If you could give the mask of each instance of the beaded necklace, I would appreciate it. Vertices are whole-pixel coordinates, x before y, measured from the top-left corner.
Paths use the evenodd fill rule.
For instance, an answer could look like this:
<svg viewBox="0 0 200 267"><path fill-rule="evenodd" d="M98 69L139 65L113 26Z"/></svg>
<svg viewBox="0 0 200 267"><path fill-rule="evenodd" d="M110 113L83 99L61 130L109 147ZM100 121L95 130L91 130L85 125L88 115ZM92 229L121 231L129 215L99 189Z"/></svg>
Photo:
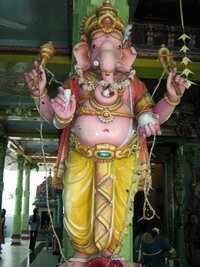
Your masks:
<svg viewBox="0 0 200 267"><path fill-rule="evenodd" d="M132 79L133 81L136 71L132 69L129 73L127 77L127 78L120 82L115 82L111 84L110 84L104 80L100 80L95 86L94 81L89 81L85 78L82 70L76 65L75 68L75 70L78 76L78 83L84 91L94 91L96 87L96 86L100 85L104 87L106 87L108 86L110 91L114 91L129 85L130 83L130 79Z"/></svg>

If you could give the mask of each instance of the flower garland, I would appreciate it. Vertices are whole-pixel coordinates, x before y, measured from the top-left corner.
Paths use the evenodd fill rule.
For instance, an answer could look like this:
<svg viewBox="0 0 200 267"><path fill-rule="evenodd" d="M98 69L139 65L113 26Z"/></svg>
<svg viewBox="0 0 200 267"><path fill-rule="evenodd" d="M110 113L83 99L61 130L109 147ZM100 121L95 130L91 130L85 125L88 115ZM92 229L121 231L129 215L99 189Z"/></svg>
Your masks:
<svg viewBox="0 0 200 267"><path fill-rule="evenodd" d="M97 258L95 259L94 259L88 263L88 267L122 267L124 266L122 262L118 259L111 259L111 260L104 258Z"/></svg>
<svg viewBox="0 0 200 267"><path fill-rule="evenodd" d="M99 81L95 87L95 85L90 83L89 81L88 83L84 77L83 72L76 64L75 66L75 70L79 78L78 80L78 84L81 85L82 89L85 91L94 91L96 86L100 85L104 87L109 86L110 91L114 91L118 89L122 88L129 85L130 83L130 79L133 80L135 76L136 72L134 69L131 69L128 75L128 79L126 79L121 82L117 83L117 82L110 84L104 80Z"/></svg>

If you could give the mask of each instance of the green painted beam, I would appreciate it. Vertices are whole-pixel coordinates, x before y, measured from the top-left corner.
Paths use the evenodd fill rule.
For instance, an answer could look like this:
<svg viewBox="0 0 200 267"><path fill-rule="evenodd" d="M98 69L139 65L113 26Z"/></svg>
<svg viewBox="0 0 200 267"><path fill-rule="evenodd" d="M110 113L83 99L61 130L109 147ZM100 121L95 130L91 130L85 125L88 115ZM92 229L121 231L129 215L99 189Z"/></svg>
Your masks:
<svg viewBox="0 0 200 267"><path fill-rule="evenodd" d="M20 62L28 63L32 63L36 60L40 60L39 59L38 55L28 54L21 54L23 55L12 53L13 54L1 53L0 57L0 61L7 62L19 63ZM53 58L48 61L48 64L65 64L63 65L69 64L70 66L71 62L71 58L68 56L56 56L56 54Z"/></svg>
<svg viewBox="0 0 200 267"><path fill-rule="evenodd" d="M163 71L163 69L159 60L160 59L154 58L137 58L134 63L133 66L133 67L136 71L136 76L140 78L151 78L149 79L155 78L159 78L161 75ZM200 79L200 62L192 62L189 67L189 69L195 74L190 78L193 80L199 81ZM181 63L181 61L176 61L178 71L182 71L184 68L184 67Z"/></svg>

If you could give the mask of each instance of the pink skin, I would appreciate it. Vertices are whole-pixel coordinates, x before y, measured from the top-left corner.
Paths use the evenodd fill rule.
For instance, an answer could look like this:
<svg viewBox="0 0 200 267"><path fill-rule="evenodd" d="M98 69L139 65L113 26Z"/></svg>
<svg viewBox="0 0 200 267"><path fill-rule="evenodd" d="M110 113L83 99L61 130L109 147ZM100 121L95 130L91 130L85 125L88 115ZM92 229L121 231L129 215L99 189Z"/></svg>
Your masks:
<svg viewBox="0 0 200 267"><path fill-rule="evenodd" d="M170 116L175 108L176 107L171 105L166 102L167 101L160 100L156 105L153 110L156 121L155 124L150 123L144 126L146 127L139 129L140 133L144 138L148 137L152 135L161 135L160 125L166 121ZM186 79L180 76L181 75L176 75L176 69L175 69L168 75L167 84L167 95L168 99L172 102L175 102L179 100L181 96L177 94L172 79L174 79L177 84L176 86L181 90L183 96L186 86Z"/></svg>
<svg viewBox="0 0 200 267"><path fill-rule="evenodd" d="M65 105L66 102L63 91L64 91L64 89L63 87L59 87L58 89L59 93L54 99L51 99L51 104L54 111L60 118L64 120L65 119L71 117L74 113L76 109L76 103L75 96L73 95L71 96L70 101L67 107Z"/></svg>
<svg viewBox="0 0 200 267"><path fill-rule="evenodd" d="M66 101L63 93L64 89L63 87L59 87L58 94L54 99L50 99L48 95L41 99L40 104L39 106L36 102L36 104L38 107L39 111L46 120L50 122L52 121L54 115L56 114L62 119L66 119L72 116L74 113L76 109L76 101L74 95L72 95L68 106L66 108L65 105ZM40 75L38 87L36 90L30 92L35 96L38 96L43 94L45 90L46 84L46 77L44 69L40 66L39 66L38 62L34 62L34 66L35 68L30 72L25 74L25 78L28 86L31 90L31 88L33 84L34 77L36 76L39 71ZM63 128L67 126L65 125L64 124Z"/></svg>
<svg viewBox="0 0 200 267"><path fill-rule="evenodd" d="M37 89L33 91L31 90L31 94L35 96L38 96L43 94L46 86L46 76L43 68L41 67L43 66L39 66L38 62L35 61L34 64L34 68L31 72L27 73L25 73L25 77L28 87L31 89L31 88L33 84L34 77L39 73L40 73L39 83ZM51 121L54 114L54 111L50 103L50 99L48 95L46 95L40 102L40 106L38 101L38 104L36 99L35 103L36 101L36 105L39 111L46 120L50 122Z"/></svg>
<svg viewBox="0 0 200 267"><path fill-rule="evenodd" d="M90 69L90 61L88 60L90 53L90 48L88 42L84 41L81 41L74 46L73 51L75 57L76 57L79 68L83 71Z"/></svg>
<svg viewBox="0 0 200 267"><path fill-rule="evenodd" d="M133 63L136 58L137 54L136 50L132 47L128 47L124 46L123 48L122 65L122 69L121 67L120 72L127 73L131 70Z"/></svg>

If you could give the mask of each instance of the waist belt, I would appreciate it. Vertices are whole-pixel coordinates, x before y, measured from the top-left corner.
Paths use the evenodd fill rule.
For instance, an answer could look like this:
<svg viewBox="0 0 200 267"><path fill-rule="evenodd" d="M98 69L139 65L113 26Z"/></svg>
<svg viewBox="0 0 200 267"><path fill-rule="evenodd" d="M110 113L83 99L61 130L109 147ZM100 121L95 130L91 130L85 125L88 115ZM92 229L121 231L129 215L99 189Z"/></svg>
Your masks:
<svg viewBox="0 0 200 267"><path fill-rule="evenodd" d="M153 253L147 253L143 252L141 253L145 256L152 256L160 254L162 251L162 249L157 252Z"/></svg>
<svg viewBox="0 0 200 267"><path fill-rule="evenodd" d="M85 157L92 159L103 162L110 161L116 159L121 159L130 157L132 154L138 150L137 143L138 138L136 136L131 143L127 145L122 147L118 147L112 144L98 144L92 147L84 145L74 136L76 135L71 134L69 140L69 144L71 148L79 153Z"/></svg>

